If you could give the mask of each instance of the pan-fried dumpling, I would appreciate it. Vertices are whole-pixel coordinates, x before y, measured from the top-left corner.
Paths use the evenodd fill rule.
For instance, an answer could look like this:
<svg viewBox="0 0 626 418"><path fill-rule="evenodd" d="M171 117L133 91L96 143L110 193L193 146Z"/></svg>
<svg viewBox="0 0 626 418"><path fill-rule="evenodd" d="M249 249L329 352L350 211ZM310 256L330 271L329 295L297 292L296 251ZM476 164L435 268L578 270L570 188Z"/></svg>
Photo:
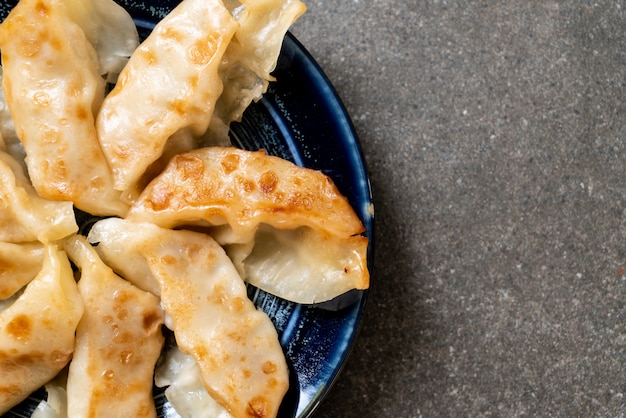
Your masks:
<svg viewBox="0 0 626 418"><path fill-rule="evenodd" d="M269 81L275 80L270 74L276 66L285 34L290 26L305 12L306 6L299 0L242 0L240 5L233 7L233 14L240 25L227 49L220 68L220 73L224 86L224 90L216 104L216 109L211 122L208 142L212 144L229 144L228 131L231 122L240 120L244 111L252 101L259 100L267 89Z"/></svg>
<svg viewBox="0 0 626 418"><path fill-rule="evenodd" d="M161 329L163 322L163 313L157 297L141 290L118 276L100 260L99 256L83 236L74 236L65 243L66 251L81 271L78 289L85 305L85 312L76 330L76 348L69 370L67 387L69 416L74 418L98 416L107 417L125 416L140 417L157 417L152 394L154 369L162 348L164 339Z"/></svg>
<svg viewBox="0 0 626 418"><path fill-rule="evenodd" d="M107 76L107 82L114 83L119 73L127 62L129 57L139 44L139 36L133 19L127 11L113 0L64 0L72 17L73 21L80 25L91 44L95 47L99 60L100 75Z"/></svg>
<svg viewBox="0 0 626 418"><path fill-rule="evenodd" d="M45 243L61 239L77 231L78 227L75 220L72 202L56 202L41 198L33 188L19 163L7 153L0 151L0 226L0 241L15 243L37 241Z"/></svg>
<svg viewBox="0 0 626 418"><path fill-rule="evenodd" d="M116 189L125 191L125 198L132 199L143 175L163 154L168 139L178 132L178 136L186 137L178 131L190 132L194 136L202 135L208 127L217 99L222 91L222 84L218 76L218 68L227 45L238 25L220 0L184 0L158 23L150 35L135 51L120 75L117 85L106 98L99 112L96 123L99 139L114 176Z"/></svg>
<svg viewBox="0 0 626 418"><path fill-rule="evenodd" d="M279 297L302 304L314 304L328 301L354 289L367 289L369 282L369 277L366 263L367 239L359 235L340 240L326 233L303 227L292 230L281 230L265 225L261 225L250 243L225 245L227 252L246 281L255 286Z"/></svg>
<svg viewBox="0 0 626 418"><path fill-rule="evenodd" d="M167 387L164 394L172 406L182 418L204 417L217 418L232 418L225 408L215 401L208 393L202 383L200 369L192 356L183 353L174 345L165 352L155 372L155 385L159 387Z"/></svg>
<svg viewBox="0 0 626 418"><path fill-rule="evenodd" d="M9 298L31 281L41 271L44 255L44 249L43 244L37 242L17 244L0 242L0 301Z"/></svg>
<svg viewBox="0 0 626 418"><path fill-rule="evenodd" d="M2 55L4 92L18 136L26 152L26 163L31 181L40 196L51 200L72 201L79 209L95 215L124 215L128 207L119 199L120 193L114 190L112 176L97 139L94 115L104 96L105 81L100 75L97 55L80 26L74 21L62 0L21 0L0 26L0 48Z"/></svg>
<svg viewBox="0 0 626 418"><path fill-rule="evenodd" d="M364 232L364 227L345 197L341 195L331 179L321 172L301 167L281 158L267 155L264 151L248 151L230 147L206 147L175 156L161 174L148 186L128 213L128 219L153 223L168 228L193 223L200 225L229 225L237 235L245 235L262 223L281 229L292 229L303 226L325 231L340 237L348 237Z"/></svg>
<svg viewBox="0 0 626 418"><path fill-rule="evenodd" d="M366 258L368 240L359 234L363 232L363 225L347 201L329 178L320 172L300 167L280 158L266 155L263 151L250 152L233 148L208 147L175 156L161 174L150 183L129 211L128 219L138 222L149 222L168 228L188 225L213 227L211 233L219 243L226 246L238 269L246 281L272 294L300 303L314 303L326 301L353 289L365 289L370 284Z"/></svg>
<svg viewBox="0 0 626 418"><path fill-rule="evenodd" d="M26 287L24 291L14 303L0 313L0 414L4 413L54 377L63 369L70 359L74 349L76 327L83 313L83 304L77 289L72 270L66 254L54 245L46 245L42 271Z"/></svg>
<svg viewBox="0 0 626 418"><path fill-rule="evenodd" d="M25 173L27 169L25 162L25 152L21 143L15 131L15 126L6 102L4 92L2 88L0 88L0 149L6 152L16 160L22 167ZM0 68L0 87L2 83L3 73L1 65Z"/></svg>
<svg viewBox="0 0 626 418"><path fill-rule="evenodd" d="M89 242L98 243L96 249L115 271L123 270L127 262L122 258L111 258L106 255L113 249L129 254L140 254L145 258L153 276L160 284L161 300L167 314L172 320L177 343L182 352L191 355L197 363L207 392L235 417L274 417L288 386L288 370L276 331L270 319L248 299L245 285L222 248L208 235L194 231L164 229L148 223L135 223L115 217L96 222L89 234ZM132 282L134 277L125 276Z"/></svg>

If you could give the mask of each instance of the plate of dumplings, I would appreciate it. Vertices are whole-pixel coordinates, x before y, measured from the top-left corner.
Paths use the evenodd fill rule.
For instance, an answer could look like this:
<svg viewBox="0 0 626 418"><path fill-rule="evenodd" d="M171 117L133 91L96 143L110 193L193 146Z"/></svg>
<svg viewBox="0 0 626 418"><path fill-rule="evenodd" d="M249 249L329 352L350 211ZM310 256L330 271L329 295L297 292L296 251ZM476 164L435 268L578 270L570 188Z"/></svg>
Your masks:
<svg viewBox="0 0 626 418"><path fill-rule="evenodd" d="M306 6L301 0L8 0L0 3L0 47L2 84L0 112L0 416L50 418L93 416L261 418L311 416L339 375L357 336L368 294L373 256L374 209L365 163L351 119L322 69L288 29L297 19L306 18Z"/></svg>

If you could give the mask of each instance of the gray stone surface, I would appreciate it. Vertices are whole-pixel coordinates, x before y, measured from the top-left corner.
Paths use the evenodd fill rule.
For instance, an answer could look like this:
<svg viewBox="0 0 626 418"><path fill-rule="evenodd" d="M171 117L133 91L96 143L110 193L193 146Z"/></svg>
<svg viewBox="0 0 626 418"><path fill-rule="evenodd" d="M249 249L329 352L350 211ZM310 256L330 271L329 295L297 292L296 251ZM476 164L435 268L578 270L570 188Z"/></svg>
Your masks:
<svg viewBox="0 0 626 418"><path fill-rule="evenodd" d="M321 417L435 417L488 416L623 417L626 412L626 171L626 4L622 1L573 2L557 1L446 1L308 0L308 10L292 30L323 68L344 101L361 140L370 173L376 208L376 255L371 290L362 330L344 372L315 415Z"/></svg>

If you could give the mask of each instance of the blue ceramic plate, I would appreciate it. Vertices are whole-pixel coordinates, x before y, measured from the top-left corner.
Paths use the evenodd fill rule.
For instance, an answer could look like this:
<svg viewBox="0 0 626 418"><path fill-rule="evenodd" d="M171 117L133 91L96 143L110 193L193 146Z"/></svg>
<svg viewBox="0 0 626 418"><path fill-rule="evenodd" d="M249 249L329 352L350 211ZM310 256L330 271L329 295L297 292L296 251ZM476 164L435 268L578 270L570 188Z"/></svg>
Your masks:
<svg viewBox="0 0 626 418"><path fill-rule="evenodd" d="M359 143L347 112L329 81L315 61L293 35L287 34L275 73L277 81L271 84L263 99L248 108L241 123L232 125L231 133L234 144L247 149L265 149L268 153L288 159L300 165L323 171L332 178L342 193L346 195L363 222L370 242L368 252L370 272L373 264L373 209L370 187ZM264 310L275 324L291 371L290 388L281 407L279 417L309 417L327 393L342 369L356 336L367 297L367 292L353 292L319 306L305 306L288 302L250 287L249 295L256 305ZM181 0L141 1L119 0L136 21L141 36L145 37L157 21ZM43 388L4 416L9 417L27 417L46 394ZM178 417L160 390L155 389L155 399L160 417ZM17 0L5 0L0 5L2 20Z"/></svg>

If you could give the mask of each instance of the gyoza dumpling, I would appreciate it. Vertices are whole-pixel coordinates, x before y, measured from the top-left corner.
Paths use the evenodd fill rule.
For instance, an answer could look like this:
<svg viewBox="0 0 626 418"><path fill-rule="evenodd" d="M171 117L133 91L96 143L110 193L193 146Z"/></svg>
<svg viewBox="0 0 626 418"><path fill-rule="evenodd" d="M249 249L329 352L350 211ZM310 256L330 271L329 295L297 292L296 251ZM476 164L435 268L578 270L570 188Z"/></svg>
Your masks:
<svg viewBox="0 0 626 418"><path fill-rule="evenodd" d="M289 28L306 10L306 6L299 0L244 0L240 2L232 1L233 14L240 25L227 49L220 67L220 74L225 88L218 101L210 126L209 142L214 145L229 143L228 133L230 122L240 120L244 111L252 101L258 100L267 89L269 81L275 80L270 74L275 68L280 52L285 34Z"/></svg>
<svg viewBox="0 0 626 418"><path fill-rule="evenodd" d="M14 303L0 313L0 414L4 413L54 377L70 361L74 348L76 327L83 313L83 304L77 289L70 264L65 253L53 245L46 245L42 271L26 287L24 291Z"/></svg>
<svg viewBox="0 0 626 418"><path fill-rule="evenodd" d="M37 241L45 243L61 239L77 231L78 227L75 220L74 211L71 202L56 202L41 198L33 188L23 171L22 166L8 154L0 150L0 226L0 241L15 243Z"/></svg>
<svg viewBox="0 0 626 418"><path fill-rule="evenodd" d="M158 23L148 38L138 47L121 73L116 86L105 99L96 121L99 140L113 172L116 189L126 191L125 197L131 199L136 197L136 188L141 187L140 180L152 164L162 156L168 139L176 134L185 138L184 133L189 132L194 136L202 135L207 129L217 100L222 91L222 84L218 76L218 68L227 45L238 26L220 0L184 0Z"/></svg>
<svg viewBox="0 0 626 418"><path fill-rule="evenodd" d="M26 152L26 163L31 181L40 196L50 200L71 201L80 209L95 215L124 215L128 207L119 200L120 193L113 189L112 176L97 139L94 116L104 96L105 80L100 76L98 56L80 26L72 20L70 12L62 0L21 0L0 26L0 48L2 55L4 92L18 136Z"/></svg>
<svg viewBox="0 0 626 418"><path fill-rule="evenodd" d="M139 44L139 39L137 29L131 16L124 8L112 0L64 0L72 16L73 21L80 25L91 44L95 47L99 60L100 75L107 76L107 81L111 83L115 82L120 71L127 62L129 57Z"/></svg>
<svg viewBox="0 0 626 418"><path fill-rule="evenodd" d="M31 281L41 271L44 255L44 245L38 242L17 244L0 242L0 301L9 298Z"/></svg>
<svg viewBox="0 0 626 418"><path fill-rule="evenodd" d="M16 160L22 167L25 173L27 169L25 161L25 152L15 130L15 126L6 102L4 92L2 88L0 88L0 149L6 152ZM0 65L0 87L2 83L3 70Z"/></svg>
<svg viewBox="0 0 626 418"><path fill-rule="evenodd" d="M280 158L266 155L263 151L250 152L233 148L208 147L175 156L162 173L150 183L129 211L128 219L138 222L149 222L168 228L187 225L215 227L210 232L220 244L228 246L228 251L245 280L270 293L295 302L312 303L326 301L353 289L366 289L370 283L366 257L368 240L362 235L363 225L346 199L340 193L330 178L320 172L300 167Z"/></svg>
<svg viewBox="0 0 626 418"><path fill-rule="evenodd" d="M202 417L215 418L232 418L225 408L215 401L207 392L202 382L200 369L192 356L182 353L178 347L172 346L165 352L155 371L155 385L159 387L166 387L165 396L175 410L184 418Z"/></svg>
<svg viewBox="0 0 626 418"><path fill-rule="evenodd" d="M168 228L192 223L211 226L228 224L237 235L245 235L262 223L281 229L293 229L303 226L326 231L336 236L345 238L364 232L364 227L347 200L338 190L330 178L318 171L300 167L284 159L268 155L263 151L248 151L231 147L206 147L175 156L161 174L152 181L129 211L127 219L153 223Z"/></svg>
<svg viewBox="0 0 626 418"><path fill-rule="evenodd" d="M81 272L78 288L86 309L76 331L76 348L69 370L67 387L69 416L73 418L88 417L156 417L156 412L152 392L154 371L164 340L161 328L163 321L163 313L157 297L136 287L129 282L119 277L101 261L98 255L83 236L75 236L66 241L65 248L70 257L78 266Z"/></svg>
<svg viewBox="0 0 626 418"><path fill-rule="evenodd" d="M148 223L136 224L126 220L110 218L95 223L89 234L89 242L98 243L96 249L103 259L128 280L135 280L125 273L128 262L121 257L109 257L108 254L119 252L144 256L154 280L159 283L162 303L172 322L177 343L182 352L191 355L197 363L207 392L235 417L274 417L288 387L288 370L276 331L270 319L248 299L245 285L222 248L208 235L193 231L163 229Z"/></svg>

